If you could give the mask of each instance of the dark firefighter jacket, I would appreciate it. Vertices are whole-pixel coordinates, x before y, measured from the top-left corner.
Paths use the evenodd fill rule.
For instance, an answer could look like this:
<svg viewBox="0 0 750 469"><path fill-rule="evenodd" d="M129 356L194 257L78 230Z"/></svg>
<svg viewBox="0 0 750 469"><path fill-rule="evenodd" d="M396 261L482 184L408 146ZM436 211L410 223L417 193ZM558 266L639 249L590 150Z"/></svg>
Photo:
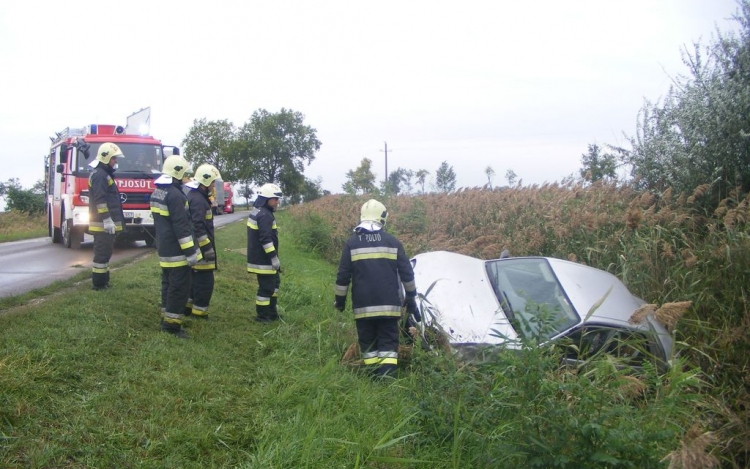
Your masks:
<svg viewBox="0 0 750 469"><path fill-rule="evenodd" d="M207 261L204 254L212 248L216 254L215 243L213 212L212 214L211 203L207 194L198 188L185 184L186 192L192 224L194 231L194 237L204 257L193 268L197 270L213 270L217 268L217 264L216 260Z"/></svg>
<svg viewBox="0 0 750 469"><path fill-rule="evenodd" d="M156 188L151 196L150 203L151 209L154 219L157 249L161 267L168 268L184 266L188 266L187 257L195 253L197 248L194 241L193 231L187 199L182 189L182 183L178 180L173 178L171 183L159 183L167 178L161 177L155 182Z"/></svg>
<svg viewBox="0 0 750 469"><path fill-rule="evenodd" d="M104 233L103 220L110 217L116 226L116 231L119 232L124 229L124 216L121 204L120 194L114 179L114 169L107 165L101 162L93 170L89 178L89 232L93 234L100 233Z"/></svg>
<svg viewBox="0 0 750 469"><path fill-rule="evenodd" d="M273 267L271 259L278 255L278 235L276 222L272 211L265 205L261 207L254 207L249 214L247 224L247 271L251 273L262 274L275 274L276 270Z"/></svg>
<svg viewBox="0 0 750 469"><path fill-rule="evenodd" d="M355 319L374 317L401 317L400 281L402 283L407 297L416 297L416 291L413 269L402 245L396 238L382 230L370 231L358 228L345 244L340 261L335 289L336 302L343 307L345 303L349 284L352 283L352 306Z"/></svg>

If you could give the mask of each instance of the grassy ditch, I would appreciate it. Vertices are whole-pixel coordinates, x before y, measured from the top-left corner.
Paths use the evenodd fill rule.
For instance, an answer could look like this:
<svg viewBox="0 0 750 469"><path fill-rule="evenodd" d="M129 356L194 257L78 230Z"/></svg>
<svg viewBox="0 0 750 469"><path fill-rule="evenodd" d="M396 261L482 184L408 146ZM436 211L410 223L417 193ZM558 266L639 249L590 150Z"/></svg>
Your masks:
<svg viewBox="0 0 750 469"><path fill-rule="evenodd" d="M0 468L170 467L309 468L610 467L667 467L666 457L679 457L683 438L694 423L696 410L707 404L698 392L704 385L699 372L679 362L664 377L648 370L636 377L616 368L605 357L589 364L585 372L559 369L555 351L530 348L520 353L503 353L493 365L469 366L416 349L408 362L403 361L397 381L378 383L341 364L341 356L356 337L351 313L337 313L332 307L335 267L291 237L296 225L288 212L278 215L281 233L282 287L279 303L285 321L269 326L253 322L256 282L245 270L245 226L238 222L218 231L220 267L209 322L192 321L187 328L193 339L186 342L159 332L159 269L153 253L111 273L114 288L104 294L92 291L86 281L62 291L39 304L15 306L0 317ZM692 455L705 456L706 445L689 447Z"/></svg>
<svg viewBox="0 0 750 469"><path fill-rule="evenodd" d="M706 398L715 404L700 413L700 424L715 440L724 468L750 467L750 387L748 379L750 366L750 295L750 196L733 190L723 201L712 200L710 185L699 186L690 194L673 194L671 188L657 194L616 183L584 185L555 183L538 186L521 186L493 191L476 189L460 190L454 193L391 197L383 200L389 210L388 230L398 235L410 255L443 249L485 259L497 258L505 248L515 256L549 256L575 261L611 272L620 278L634 294L655 305L692 302L674 327L675 339L683 345L677 354L699 367L711 386L704 388ZM333 195L290 209L300 226L295 231L308 248L333 261L340 255L341 246L359 217L359 207L370 197Z"/></svg>

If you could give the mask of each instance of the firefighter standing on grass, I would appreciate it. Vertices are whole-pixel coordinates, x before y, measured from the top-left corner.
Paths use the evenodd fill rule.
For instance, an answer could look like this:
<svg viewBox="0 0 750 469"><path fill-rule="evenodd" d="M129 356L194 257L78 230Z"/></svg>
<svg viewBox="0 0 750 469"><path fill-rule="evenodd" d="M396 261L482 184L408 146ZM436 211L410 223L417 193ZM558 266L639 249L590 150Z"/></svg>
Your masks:
<svg viewBox="0 0 750 469"><path fill-rule="evenodd" d="M247 272L257 274L258 289L255 301L256 309L256 321L265 323L269 323L280 319L277 309L277 303L280 284L280 261L278 255L279 244L276 221L273 213L277 207L282 194L280 187L275 184L267 183L260 188L247 222Z"/></svg>
<svg viewBox="0 0 750 469"><path fill-rule="evenodd" d="M213 188L217 179L222 179L218 169L209 164L203 164L197 168L194 174L194 180L189 182L185 185L195 240L197 242L203 258L192 267L191 278L191 296L188 302L186 312L199 319L208 319L208 310L214 287L214 272L217 268L213 215L208 194Z"/></svg>
<svg viewBox="0 0 750 469"><path fill-rule="evenodd" d="M385 206L373 198L362 205L360 223L346 242L341 257L336 281L334 307L344 312L349 284L352 283L352 307L356 323L359 345L364 364L377 377L393 377L397 371L399 338L399 321L401 317L401 305L400 284L404 285L406 310L417 321L421 320L416 304L416 290L413 269L402 245L395 237L385 232L384 228L388 214Z"/></svg>
<svg viewBox="0 0 750 469"><path fill-rule="evenodd" d="M177 154L167 158L164 162L161 176L155 182L156 188L152 194L150 203L155 225L157 250L162 271L161 303L163 312L161 324L161 330L175 335L181 338L188 338L182 327L185 306L189 300L190 288L191 267L197 264L202 257L194 239L187 198L182 189L181 179L189 163Z"/></svg>
<svg viewBox="0 0 750 469"><path fill-rule="evenodd" d="M93 169L88 181L89 191L89 231L94 237L92 273L92 286L94 290L104 290L110 287L109 278L109 264L113 251L116 233L124 229L124 219L119 192L114 180L115 167L118 158L125 158L119 147L112 143L103 143L99 148L96 158L89 164Z"/></svg>

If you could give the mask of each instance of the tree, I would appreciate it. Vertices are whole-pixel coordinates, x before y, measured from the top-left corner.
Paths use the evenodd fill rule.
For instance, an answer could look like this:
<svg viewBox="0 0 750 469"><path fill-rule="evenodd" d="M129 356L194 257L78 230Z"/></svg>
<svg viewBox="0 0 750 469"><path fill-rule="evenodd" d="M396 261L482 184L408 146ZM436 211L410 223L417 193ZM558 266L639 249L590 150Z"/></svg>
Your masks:
<svg viewBox="0 0 750 469"><path fill-rule="evenodd" d="M430 172L424 169L419 169L421 170L416 171L415 175L417 184L419 184L421 188L421 193L424 194L425 192L425 188L424 188L427 176L431 173Z"/></svg>
<svg viewBox="0 0 750 469"><path fill-rule="evenodd" d="M357 169L348 171L346 175L348 181L341 186L345 192L352 195L374 193L378 191L375 185L375 175L371 172L372 162L369 158L364 158Z"/></svg>
<svg viewBox="0 0 750 469"><path fill-rule="evenodd" d="M248 181L244 181L240 186L240 193L245 199L246 203L246 207L249 208L250 200L255 191L252 188L252 184Z"/></svg>
<svg viewBox="0 0 750 469"><path fill-rule="evenodd" d="M305 180L303 191L301 195L303 202L309 202L315 200L323 196L324 191L322 189L322 178L318 177L315 181L307 178Z"/></svg>
<svg viewBox="0 0 750 469"><path fill-rule="evenodd" d="M456 175L454 171L452 166L448 165L447 161L443 161L436 172L436 189L441 192L451 192L455 190L456 180Z"/></svg>
<svg viewBox="0 0 750 469"><path fill-rule="evenodd" d="M492 189L492 178L494 177L495 173L494 169L490 166L488 165L485 169L485 173L487 177L488 181L488 186L491 191Z"/></svg>
<svg viewBox="0 0 750 469"><path fill-rule="evenodd" d="M315 153L320 149L321 143L316 136L316 129L304 124L304 114L283 108L277 113L271 113L264 109L257 110L238 132L237 145L233 153L240 178L254 181L258 185L273 182L278 183L286 195L293 198L299 196L304 189L305 179L303 173L305 165L309 165L315 158Z"/></svg>
<svg viewBox="0 0 750 469"><path fill-rule="evenodd" d="M600 147L595 144L588 144L588 153L582 155L581 161L583 166L580 170L581 177L591 182L595 182L599 180L607 178L614 179L616 175L617 160L615 156L608 153L602 154Z"/></svg>
<svg viewBox="0 0 750 469"><path fill-rule="evenodd" d="M205 163L215 166L222 175L223 179L232 181L237 180L236 168L234 167L235 159L231 154L232 146L236 136L236 129L233 124L226 120L208 121L204 118L194 120L192 126L182 142L185 158L195 166Z"/></svg>
<svg viewBox="0 0 750 469"><path fill-rule="evenodd" d="M413 172L399 167L389 175L386 188L385 186L383 191L397 196L400 193L409 193L412 187L411 180L413 176Z"/></svg>
<svg viewBox="0 0 750 469"><path fill-rule="evenodd" d="M718 34L718 38L704 48L698 43L693 44L692 51L683 51L683 61L690 73L686 76L677 76L664 99L657 103L646 102L639 113L636 135L627 138L631 148L617 148L618 155L624 163L629 164L636 187L660 191L671 188L677 192L687 192L704 183L711 183L715 197L722 198L731 188L738 187L744 192L750 191L750 114L750 105L750 1L741 0L739 13L733 18L740 24L740 33Z"/></svg>
<svg viewBox="0 0 750 469"><path fill-rule="evenodd" d="M14 210L29 214L40 214L45 212L46 208L44 182L40 180L30 189L23 189L20 184L18 178L12 178L4 183L0 183L0 195L6 199L6 207L9 211Z"/></svg>
<svg viewBox="0 0 750 469"><path fill-rule="evenodd" d="M508 186L513 186L517 178L517 174L511 169L508 169L506 172L505 177L508 182Z"/></svg>

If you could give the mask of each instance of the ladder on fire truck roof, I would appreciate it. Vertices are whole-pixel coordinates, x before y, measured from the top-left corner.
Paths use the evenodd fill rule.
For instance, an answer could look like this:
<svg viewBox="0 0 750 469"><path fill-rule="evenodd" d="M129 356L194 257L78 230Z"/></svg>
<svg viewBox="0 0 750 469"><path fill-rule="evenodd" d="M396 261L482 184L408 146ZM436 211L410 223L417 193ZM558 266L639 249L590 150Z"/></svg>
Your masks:
<svg viewBox="0 0 750 469"><path fill-rule="evenodd" d="M87 127L74 128L67 127L60 132L56 132L56 137L49 137L53 145L58 143L69 137L85 136L88 130Z"/></svg>

